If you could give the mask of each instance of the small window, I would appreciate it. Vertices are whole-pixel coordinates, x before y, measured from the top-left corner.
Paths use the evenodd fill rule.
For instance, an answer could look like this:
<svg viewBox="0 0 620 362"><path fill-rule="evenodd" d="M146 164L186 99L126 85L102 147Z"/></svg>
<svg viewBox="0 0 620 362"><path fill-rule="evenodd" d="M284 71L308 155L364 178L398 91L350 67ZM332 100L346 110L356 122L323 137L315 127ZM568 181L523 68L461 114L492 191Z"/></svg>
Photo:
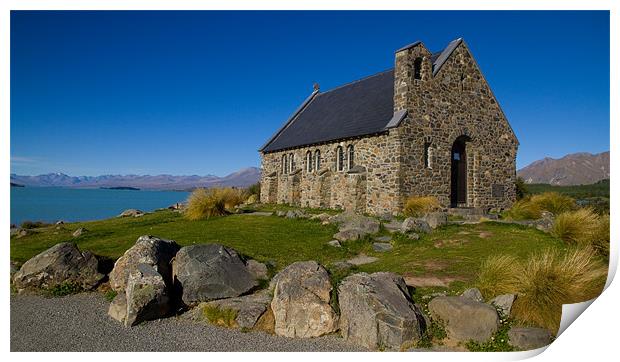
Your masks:
<svg viewBox="0 0 620 362"><path fill-rule="evenodd" d="M423 58L419 57L414 60L414 79L416 79L420 80L421 78L422 59Z"/></svg>
<svg viewBox="0 0 620 362"><path fill-rule="evenodd" d="M458 161L460 161L461 157L460 158L460 153L456 152L454 152L453 155L453 160Z"/></svg>
<svg viewBox="0 0 620 362"><path fill-rule="evenodd" d="M429 169L432 168L431 162L432 152L431 144L430 142L426 142L424 145L424 167Z"/></svg>
<svg viewBox="0 0 620 362"><path fill-rule="evenodd" d="M313 170L313 166L312 153L311 151L307 151L306 156L306 160L307 172L312 172Z"/></svg>
<svg viewBox="0 0 620 362"><path fill-rule="evenodd" d="M288 164L287 161L287 157L288 156L284 155L282 157L282 173L285 174L287 173Z"/></svg>
<svg viewBox="0 0 620 362"><path fill-rule="evenodd" d="M316 150L314 155L314 159L315 167L317 171L320 170L321 162L321 157L320 150Z"/></svg>
<svg viewBox="0 0 620 362"><path fill-rule="evenodd" d="M295 154L291 153L289 155L289 160L290 166L289 168L290 172L294 172L295 170L294 155Z"/></svg>
<svg viewBox="0 0 620 362"><path fill-rule="evenodd" d="M338 146L337 151L337 160L336 158L337 170L339 171L343 171L344 167L344 152L342 147L340 146Z"/></svg>
<svg viewBox="0 0 620 362"><path fill-rule="evenodd" d="M353 145L349 145L347 148L348 162L348 168L349 170L353 168L354 164L354 147Z"/></svg>

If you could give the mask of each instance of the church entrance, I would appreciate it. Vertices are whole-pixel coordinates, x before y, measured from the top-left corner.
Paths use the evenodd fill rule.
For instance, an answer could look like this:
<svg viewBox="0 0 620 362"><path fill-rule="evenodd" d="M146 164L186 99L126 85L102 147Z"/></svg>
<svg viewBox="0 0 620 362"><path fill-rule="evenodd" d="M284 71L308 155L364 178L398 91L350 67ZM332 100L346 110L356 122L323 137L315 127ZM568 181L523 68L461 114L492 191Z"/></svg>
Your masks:
<svg viewBox="0 0 620 362"><path fill-rule="evenodd" d="M450 199L451 203L451 207L465 207L467 204L467 166L466 147L466 143L470 139L466 136L460 136L455 141L451 150L451 195Z"/></svg>

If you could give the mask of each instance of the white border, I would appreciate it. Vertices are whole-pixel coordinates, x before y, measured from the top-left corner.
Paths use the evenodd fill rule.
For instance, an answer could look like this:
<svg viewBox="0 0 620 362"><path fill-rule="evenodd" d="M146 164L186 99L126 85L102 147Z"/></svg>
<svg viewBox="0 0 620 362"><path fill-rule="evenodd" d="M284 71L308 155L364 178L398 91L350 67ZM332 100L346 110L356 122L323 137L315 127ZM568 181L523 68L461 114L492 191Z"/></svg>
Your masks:
<svg viewBox="0 0 620 362"><path fill-rule="evenodd" d="M210 2L194 0L165 1L161 0L109 0L83 1L3 0L0 4L0 77L2 81L0 92L0 160L5 180L10 173L9 119L10 115L10 67L9 63L10 19L10 10L195 10L199 9L226 10L230 9L269 10L321 10L361 9L368 10L596 10L611 10L610 64L618 65L618 4L611 0L520 0L488 1L483 0L461 1L456 0L412 1L385 0L372 2L368 1L310 0L282 1L273 0L255 1L246 0ZM567 329L539 358L557 360L605 360L614 358L617 341L617 327L620 321L617 310L620 292L616 282L604 292L572 327ZM330 359L374 359L379 355L368 353L346 354L324 353L320 355L307 353L252 353L227 353L223 355L183 355L183 358L244 359L267 359L276 361ZM457 358L465 361L513 360L526 358L536 355L545 349L536 351L513 353L428 353L412 355L408 353L390 354L389 359L407 360L417 359L446 361ZM112 356L99 353L81 354L52 354L14 353L7 357L14 359L61 359L80 360L88 358L94 360L149 358L163 361L174 357L166 353L137 356L123 353ZM4 286L1 293L6 304L2 314L5 327L2 331L3 352L9 352L9 300L8 273L0 273ZM618 257L618 224L612 219L612 250L608 286L616 272ZM618 72L611 66L611 108L610 119L618 119ZM9 201L10 192L7 184L0 192L3 205L0 209L0 216L6 228L10 224ZM4 271L8 270L9 252L9 235L5 232L2 236ZM617 179L611 177L611 198L612 210L618 204ZM614 140L619 138L617 122L610 122L610 134ZM611 174L615 175L618 163L611 157ZM580 313L565 311L564 318L571 314L575 318ZM610 146L612 155L616 153L616 144L612 142ZM583 306L571 306L579 311L584 311ZM567 49L568 53L577 49Z"/></svg>

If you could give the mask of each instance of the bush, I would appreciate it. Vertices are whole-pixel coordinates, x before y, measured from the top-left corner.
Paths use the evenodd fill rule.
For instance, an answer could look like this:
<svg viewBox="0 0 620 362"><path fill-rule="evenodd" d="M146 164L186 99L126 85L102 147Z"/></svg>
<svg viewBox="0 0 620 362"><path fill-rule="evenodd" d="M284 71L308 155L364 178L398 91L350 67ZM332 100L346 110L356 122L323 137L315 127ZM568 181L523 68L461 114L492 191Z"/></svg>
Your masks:
<svg viewBox="0 0 620 362"><path fill-rule="evenodd" d="M247 188L247 193L250 195L260 195L260 183L256 183L251 185Z"/></svg>
<svg viewBox="0 0 620 362"><path fill-rule="evenodd" d="M570 197L556 192L546 192L544 193L535 195L531 197L530 202L535 205L541 210L550 212L556 215L576 209L576 205L575 200Z"/></svg>
<svg viewBox="0 0 620 362"><path fill-rule="evenodd" d="M516 196L517 200L520 200L524 198L530 193L523 179L524 178L518 177L515 184L516 190Z"/></svg>
<svg viewBox="0 0 620 362"><path fill-rule="evenodd" d="M591 244L600 224L600 218L591 209L585 208L570 212L565 212L557 216L554 222L552 233L559 238L570 244L575 244L586 245Z"/></svg>
<svg viewBox="0 0 620 362"><path fill-rule="evenodd" d="M46 290L49 296L55 297L59 297L78 293L84 290L79 284L71 282L63 282L63 283L55 285Z"/></svg>
<svg viewBox="0 0 620 362"><path fill-rule="evenodd" d="M517 288L518 281L517 277L522 271L522 266L515 257L508 255L496 255L488 258L482 263L476 284L476 286L487 300L499 295L513 293Z"/></svg>
<svg viewBox="0 0 620 362"><path fill-rule="evenodd" d="M27 220L27 221L22 222L21 227L23 229L31 229L49 226L50 224L42 222L43 221L37 221L35 222Z"/></svg>
<svg viewBox="0 0 620 362"><path fill-rule="evenodd" d="M418 217L422 216L427 213L437 210L441 207L436 197L432 196L412 196L406 200L403 212L405 216Z"/></svg>
<svg viewBox="0 0 620 362"><path fill-rule="evenodd" d="M599 295L604 285L608 269L596 257L592 248L579 248L568 252L563 256L554 250L548 250L529 259L523 270L523 274L519 277L518 296L513 306L513 315L519 320L543 327L555 333L559 328L563 304L582 302L591 299Z"/></svg>
<svg viewBox="0 0 620 362"><path fill-rule="evenodd" d="M512 310L512 316L525 324L536 325L554 332L558 330L561 317L562 304L582 302L594 298L602 291L607 273L607 267L597 259L595 251L589 247L575 248L562 255L558 250L550 249L538 254L531 255L526 262L522 263L510 257L491 257L484 262L479 275L477 283L486 299L501 294L512 293L518 295Z"/></svg>
<svg viewBox="0 0 620 362"><path fill-rule="evenodd" d="M193 191L190 195L187 201L187 206L184 212L185 217L191 220L198 220L208 218L214 216L221 216L227 214L225 203L224 195L220 189L208 189L200 188Z"/></svg>

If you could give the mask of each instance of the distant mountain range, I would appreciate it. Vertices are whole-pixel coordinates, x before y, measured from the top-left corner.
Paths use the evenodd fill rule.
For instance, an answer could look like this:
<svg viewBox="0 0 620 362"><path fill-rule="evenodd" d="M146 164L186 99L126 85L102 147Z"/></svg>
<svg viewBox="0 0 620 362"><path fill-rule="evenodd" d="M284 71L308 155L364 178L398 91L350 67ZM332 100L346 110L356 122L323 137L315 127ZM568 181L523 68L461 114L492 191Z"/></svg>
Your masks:
<svg viewBox="0 0 620 362"><path fill-rule="evenodd" d="M130 188L157 190L186 190L198 187L213 187L217 186L236 187L246 187L259 181L261 171L255 167L248 167L223 177L211 175L201 176L196 175L186 176L160 175L113 175L91 176L71 176L61 173L53 173L35 176L24 176L11 174L10 180L11 184L23 185L27 187L60 187L83 188Z"/></svg>
<svg viewBox="0 0 620 362"><path fill-rule="evenodd" d="M523 178L526 183L544 183L554 185L570 185L591 184L601 180L610 178L610 151L596 154L586 153L578 153L570 154L558 159L555 159L547 157L541 160L536 161L525 167L517 171L517 175Z"/></svg>

